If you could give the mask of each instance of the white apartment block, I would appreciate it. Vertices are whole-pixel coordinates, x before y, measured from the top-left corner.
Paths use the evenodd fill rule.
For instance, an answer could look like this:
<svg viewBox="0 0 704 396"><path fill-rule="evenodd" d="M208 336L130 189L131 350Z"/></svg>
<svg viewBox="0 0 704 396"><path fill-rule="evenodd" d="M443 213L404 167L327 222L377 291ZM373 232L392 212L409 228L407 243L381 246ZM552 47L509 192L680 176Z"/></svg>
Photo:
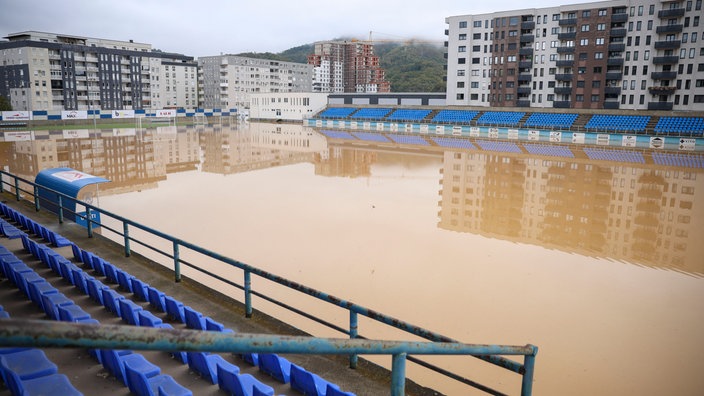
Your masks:
<svg viewBox="0 0 704 396"><path fill-rule="evenodd" d="M272 120L299 121L309 118L324 109L328 103L328 93L310 92L303 93L297 92L291 92L287 93L253 93L250 97L249 119Z"/></svg>
<svg viewBox="0 0 704 396"><path fill-rule="evenodd" d="M197 103L197 64L192 57L155 50L148 44L114 40L31 31L9 34L4 41L0 41L0 95L8 97L14 110L78 110L95 109L118 110L131 109L135 110L186 107L196 107Z"/></svg>
<svg viewBox="0 0 704 396"><path fill-rule="evenodd" d="M244 57L232 55L221 55L217 56L202 57L198 59L199 71L199 102L202 107L218 109L250 109L250 96L255 93L312 92L312 66L305 64Z"/></svg>
<svg viewBox="0 0 704 396"><path fill-rule="evenodd" d="M704 111L704 13L701 0L671 1L645 0L616 0L534 9L523 9L485 14L452 16L447 18L447 104L492 107L524 107L549 108Z"/></svg>

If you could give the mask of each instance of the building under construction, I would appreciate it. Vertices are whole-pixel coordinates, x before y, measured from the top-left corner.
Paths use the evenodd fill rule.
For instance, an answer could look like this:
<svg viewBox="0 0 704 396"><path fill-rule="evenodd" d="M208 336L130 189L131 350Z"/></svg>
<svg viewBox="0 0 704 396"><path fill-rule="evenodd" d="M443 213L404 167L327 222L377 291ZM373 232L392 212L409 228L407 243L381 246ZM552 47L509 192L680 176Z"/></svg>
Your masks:
<svg viewBox="0 0 704 396"><path fill-rule="evenodd" d="M308 63L314 66L313 92L348 93L354 92L361 93L390 92L390 83L385 80L385 71L379 66L379 57L374 55L374 47L371 42L355 41L326 41L314 43L314 53L308 56Z"/></svg>

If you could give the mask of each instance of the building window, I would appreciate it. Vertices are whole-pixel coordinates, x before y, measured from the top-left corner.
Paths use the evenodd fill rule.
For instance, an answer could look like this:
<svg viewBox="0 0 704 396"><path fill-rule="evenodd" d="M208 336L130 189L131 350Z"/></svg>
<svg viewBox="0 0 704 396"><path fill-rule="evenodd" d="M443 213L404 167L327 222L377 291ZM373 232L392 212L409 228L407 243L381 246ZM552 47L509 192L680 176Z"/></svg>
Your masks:
<svg viewBox="0 0 704 396"><path fill-rule="evenodd" d="M590 29L590 25L588 24L583 24L585 25L581 25L581 31L584 32L588 32Z"/></svg>
<svg viewBox="0 0 704 396"><path fill-rule="evenodd" d="M587 18L590 17L591 13L591 11L589 10L583 10L582 15L583 18Z"/></svg>
<svg viewBox="0 0 704 396"><path fill-rule="evenodd" d="M458 70L457 71L457 76L465 76L465 72L466 73L464 69L460 69Z"/></svg>
<svg viewBox="0 0 704 396"><path fill-rule="evenodd" d="M457 100L464 100L464 93L457 93L456 96Z"/></svg>
<svg viewBox="0 0 704 396"><path fill-rule="evenodd" d="M458 40L465 40L467 39L467 35L463 33L464 34L459 34Z"/></svg>
<svg viewBox="0 0 704 396"><path fill-rule="evenodd" d="M598 16L606 16L607 14L607 10L605 9L599 9L598 12Z"/></svg>
<svg viewBox="0 0 704 396"><path fill-rule="evenodd" d="M466 46L459 46L458 48L458 52L466 52Z"/></svg>
<svg viewBox="0 0 704 396"><path fill-rule="evenodd" d="M460 21L459 24L459 28L467 28L467 22L465 21Z"/></svg>
<svg viewBox="0 0 704 396"><path fill-rule="evenodd" d="M597 31L602 31L606 30L606 24L604 23L600 23L598 24L597 25Z"/></svg>
<svg viewBox="0 0 704 396"><path fill-rule="evenodd" d="M589 39L581 39L580 41L580 45L583 46L588 46L589 44Z"/></svg>
<svg viewBox="0 0 704 396"><path fill-rule="evenodd" d="M603 59L603 52L596 52L594 57L596 59Z"/></svg>
<svg viewBox="0 0 704 396"><path fill-rule="evenodd" d="M458 64L465 64L466 62L466 58L458 58Z"/></svg>
<svg viewBox="0 0 704 396"><path fill-rule="evenodd" d="M584 95L580 94L577 94L575 98L575 101L578 102L583 102L584 100Z"/></svg>
<svg viewBox="0 0 704 396"><path fill-rule="evenodd" d="M477 28L481 28L482 27L482 23L481 20L477 20L479 21L474 21L473 23L473 27Z"/></svg>

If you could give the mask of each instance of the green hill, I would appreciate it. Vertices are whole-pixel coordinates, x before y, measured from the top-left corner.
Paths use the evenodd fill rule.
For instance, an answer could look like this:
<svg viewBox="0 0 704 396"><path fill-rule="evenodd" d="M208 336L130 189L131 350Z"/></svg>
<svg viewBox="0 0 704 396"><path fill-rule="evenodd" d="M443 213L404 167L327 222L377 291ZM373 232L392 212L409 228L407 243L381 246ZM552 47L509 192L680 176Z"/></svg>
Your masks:
<svg viewBox="0 0 704 396"><path fill-rule="evenodd" d="M444 67L445 63L443 47L427 44L409 42L404 44L392 43L375 44L375 54L380 57L380 66L386 70L386 78L391 84L391 92L445 92L446 85L444 80L445 72ZM237 55L255 58L302 63L307 63L307 56L313 52L314 44L306 44L285 50L279 53L242 53Z"/></svg>

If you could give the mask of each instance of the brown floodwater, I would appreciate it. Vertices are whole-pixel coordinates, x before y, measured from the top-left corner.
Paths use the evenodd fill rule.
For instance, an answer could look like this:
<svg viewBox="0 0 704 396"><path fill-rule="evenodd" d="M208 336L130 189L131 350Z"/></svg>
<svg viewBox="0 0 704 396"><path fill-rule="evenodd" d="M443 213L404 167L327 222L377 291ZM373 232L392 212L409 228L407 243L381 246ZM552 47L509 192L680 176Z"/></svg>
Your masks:
<svg viewBox="0 0 704 396"><path fill-rule="evenodd" d="M702 169L591 160L582 154L571 158L473 150L326 139L319 131L303 126L253 123L235 126L104 132L100 138L67 136L12 144L18 168L69 166L117 181L101 186L99 206L213 251L464 342L539 346L533 391L535 395L701 395L704 391L704 251L704 173ZM471 358L436 358L429 359L479 382L511 394L520 393L520 376ZM409 363L409 376L444 393L453 395L476 394L455 382L445 381ZM319 336L342 336L291 314L286 314L255 298L255 308L278 315ZM411 339L364 320L359 332L369 338ZM347 313L305 299L300 304L346 326ZM26 152L53 153L56 163L26 165L19 160ZM253 287L292 302L302 299L255 278ZM205 279L201 280L241 300L239 291ZM194 261L226 276L231 272L207 260ZM203 279L186 268L184 274ZM124 171L110 170L126 163ZM373 359L388 366L387 359Z"/></svg>

